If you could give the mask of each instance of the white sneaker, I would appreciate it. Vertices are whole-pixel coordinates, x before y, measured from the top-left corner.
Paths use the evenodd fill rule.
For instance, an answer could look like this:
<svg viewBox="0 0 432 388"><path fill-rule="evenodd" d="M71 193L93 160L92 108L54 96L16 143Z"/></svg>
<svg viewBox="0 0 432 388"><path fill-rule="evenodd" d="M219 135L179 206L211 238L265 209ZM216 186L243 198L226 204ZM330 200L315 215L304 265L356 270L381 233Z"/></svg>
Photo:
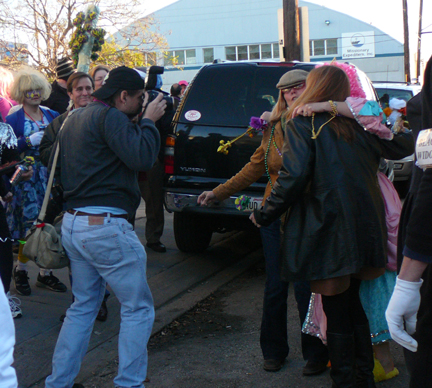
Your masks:
<svg viewBox="0 0 432 388"><path fill-rule="evenodd" d="M15 296L11 295L9 291L7 294L7 299L8 297L11 312L13 319L22 317L22 311L20 307L21 303L20 299Z"/></svg>

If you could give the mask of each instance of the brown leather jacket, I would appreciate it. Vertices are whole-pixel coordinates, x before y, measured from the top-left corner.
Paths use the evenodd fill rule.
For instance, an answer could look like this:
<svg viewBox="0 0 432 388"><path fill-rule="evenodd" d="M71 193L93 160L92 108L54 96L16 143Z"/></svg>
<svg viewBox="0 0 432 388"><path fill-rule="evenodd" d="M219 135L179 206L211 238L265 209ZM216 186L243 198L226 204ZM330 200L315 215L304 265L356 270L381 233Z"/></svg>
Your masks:
<svg viewBox="0 0 432 388"><path fill-rule="evenodd" d="M264 173L266 175L265 156L269 143L272 128L269 127L264 131L262 141L260 145L251 157L250 162L245 165L242 170L226 182L216 187L213 191L219 201L221 201L242 190L248 187L259 179ZM278 177L279 171L282 165L282 159L273 143L272 139L267 159L268 169L273 185ZM274 139L276 144L281 154L283 145L283 133L280 120L275 126L274 133ZM265 190L263 201L270 195L271 189L270 183L268 183Z"/></svg>

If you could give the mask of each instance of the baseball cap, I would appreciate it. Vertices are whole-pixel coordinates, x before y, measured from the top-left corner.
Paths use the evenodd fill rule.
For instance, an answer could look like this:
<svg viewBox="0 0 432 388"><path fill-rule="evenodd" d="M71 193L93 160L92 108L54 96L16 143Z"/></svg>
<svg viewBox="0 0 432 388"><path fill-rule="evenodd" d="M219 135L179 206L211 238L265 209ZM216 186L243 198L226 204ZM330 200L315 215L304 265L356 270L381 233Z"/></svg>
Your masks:
<svg viewBox="0 0 432 388"><path fill-rule="evenodd" d="M276 86L279 89L284 89L290 87L292 87L306 81L306 79L309 73L307 71L298 69L294 69L294 70L289 71L283 75L282 76Z"/></svg>
<svg viewBox="0 0 432 388"><path fill-rule="evenodd" d="M101 87L96 91L92 95L98 99L102 99L103 100L108 98L115 94L119 90L139 90L144 89L145 85L144 81L136 70L129 68L125 66L121 66L114 69L109 72L106 76Z"/></svg>
<svg viewBox="0 0 432 388"><path fill-rule="evenodd" d="M184 80L182 80L177 83L180 85L188 86L188 82Z"/></svg>

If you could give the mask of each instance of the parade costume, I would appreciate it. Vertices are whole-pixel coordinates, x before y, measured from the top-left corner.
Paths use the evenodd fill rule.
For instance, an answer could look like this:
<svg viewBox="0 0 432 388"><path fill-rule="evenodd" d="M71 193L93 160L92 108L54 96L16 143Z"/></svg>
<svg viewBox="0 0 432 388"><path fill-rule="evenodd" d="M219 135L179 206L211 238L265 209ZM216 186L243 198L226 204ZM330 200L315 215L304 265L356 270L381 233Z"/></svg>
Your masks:
<svg viewBox="0 0 432 388"><path fill-rule="evenodd" d="M40 162L38 146L34 147L26 141L29 136L47 126L52 120L58 116L57 112L48 109L40 108L42 113L42 121L35 121L25 115L24 108L8 116L7 121L12 127L18 139L18 151L26 156L31 156L35 158L35 163L33 167L34 173L32 179L19 186L11 188L14 195L12 202L7 205L6 209L8 224L14 239L23 239L27 231L31 226L34 220L38 217L45 193L47 180L47 168Z"/></svg>

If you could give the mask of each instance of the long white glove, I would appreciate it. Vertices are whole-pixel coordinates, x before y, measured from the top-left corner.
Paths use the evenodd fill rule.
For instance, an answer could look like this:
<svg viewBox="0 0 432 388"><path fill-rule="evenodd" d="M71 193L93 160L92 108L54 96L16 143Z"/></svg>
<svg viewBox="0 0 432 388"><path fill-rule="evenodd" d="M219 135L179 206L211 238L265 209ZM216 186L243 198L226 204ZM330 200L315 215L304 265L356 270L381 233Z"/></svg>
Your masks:
<svg viewBox="0 0 432 388"><path fill-rule="evenodd" d="M407 349L413 352L417 352L418 342L410 336L416 331L417 314L420 304L420 288L424 280L417 282L412 282L403 280L398 277L396 283L393 293L386 311L386 318L392 339ZM406 332L404 328L404 321L405 322Z"/></svg>
<svg viewBox="0 0 432 388"><path fill-rule="evenodd" d="M44 132L43 131L39 131L29 136L30 142L34 147L38 146L40 143L44 134Z"/></svg>

